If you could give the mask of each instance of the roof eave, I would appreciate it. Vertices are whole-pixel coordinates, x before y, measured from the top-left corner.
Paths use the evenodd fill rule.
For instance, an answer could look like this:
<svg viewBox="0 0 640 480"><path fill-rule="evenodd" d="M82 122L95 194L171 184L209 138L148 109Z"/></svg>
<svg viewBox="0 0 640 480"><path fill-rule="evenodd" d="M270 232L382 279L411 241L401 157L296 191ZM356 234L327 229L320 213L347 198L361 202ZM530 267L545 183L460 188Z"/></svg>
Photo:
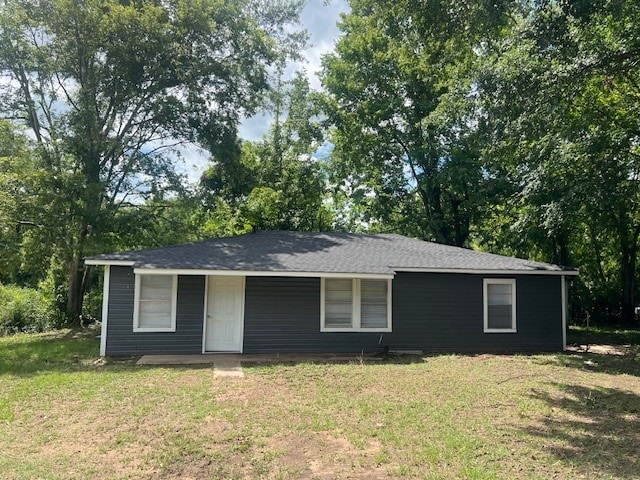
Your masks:
<svg viewBox="0 0 640 480"><path fill-rule="evenodd" d="M295 277L318 278L346 278L393 279L395 274L392 272L374 272L370 273L362 272L337 272L281 270L244 270L212 269L200 268L196 269L182 268L169 268L146 265L134 268L134 273L139 274L149 274L156 273L180 275L209 275L232 276L276 277Z"/></svg>
<svg viewBox="0 0 640 480"><path fill-rule="evenodd" d="M469 274L494 275L555 275L578 276L580 271L576 270L563 270L541 269L467 269L445 268L431 268L409 267L392 267L394 271L399 272L433 273L446 273Z"/></svg>
<svg viewBox="0 0 640 480"><path fill-rule="evenodd" d="M102 266L134 266L135 261L131 260L121 260L109 259L91 258L87 258L84 262L85 265Z"/></svg>
<svg viewBox="0 0 640 480"><path fill-rule="evenodd" d="M135 273L149 273L161 271L167 274L196 275L232 275L255 276L282 276L305 277L339 277L356 276L364 278L393 278L395 273L336 272L269 270L235 270L196 268L170 268L158 266L142 266L134 269ZM396 267L392 267L393 272L438 273L446 273L492 275L555 275L578 276L579 270L523 269L466 269L444 268ZM85 260L85 265L108 266L125 266L134 267L136 262L132 260L124 260L89 258Z"/></svg>

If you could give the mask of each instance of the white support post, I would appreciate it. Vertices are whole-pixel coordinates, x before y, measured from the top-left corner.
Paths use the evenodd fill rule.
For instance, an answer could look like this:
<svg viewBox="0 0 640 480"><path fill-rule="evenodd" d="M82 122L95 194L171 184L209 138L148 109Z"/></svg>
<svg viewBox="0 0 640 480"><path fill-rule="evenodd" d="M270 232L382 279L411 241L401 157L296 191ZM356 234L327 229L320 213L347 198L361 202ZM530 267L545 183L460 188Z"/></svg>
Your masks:
<svg viewBox="0 0 640 480"><path fill-rule="evenodd" d="M563 351L567 349L567 286L566 279L565 275L561 275L561 288L562 310L562 323L563 345Z"/></svg>

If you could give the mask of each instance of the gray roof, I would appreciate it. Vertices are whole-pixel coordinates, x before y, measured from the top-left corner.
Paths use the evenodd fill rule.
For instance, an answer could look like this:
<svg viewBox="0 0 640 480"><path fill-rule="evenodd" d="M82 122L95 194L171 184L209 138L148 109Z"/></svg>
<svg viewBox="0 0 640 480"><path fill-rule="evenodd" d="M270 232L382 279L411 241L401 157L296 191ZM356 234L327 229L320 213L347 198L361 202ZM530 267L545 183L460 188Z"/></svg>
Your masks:
<svg viewBox="0 0 640 480"><path fill-rule="evenodd" d="M194 243L121 253L99 255L86 258L88 264L106 264L116 262L132 262L135 268L162 269L252 271L263 272L289 272L376 274L392 274L397 271L421 270L425 271L458 270L472 273L476 271L539 273L557 273L576 274L574 270L546 263L536 262L418 240L394 234L363 234L274 231L259 231L243 235L210 239Z"/></svg>

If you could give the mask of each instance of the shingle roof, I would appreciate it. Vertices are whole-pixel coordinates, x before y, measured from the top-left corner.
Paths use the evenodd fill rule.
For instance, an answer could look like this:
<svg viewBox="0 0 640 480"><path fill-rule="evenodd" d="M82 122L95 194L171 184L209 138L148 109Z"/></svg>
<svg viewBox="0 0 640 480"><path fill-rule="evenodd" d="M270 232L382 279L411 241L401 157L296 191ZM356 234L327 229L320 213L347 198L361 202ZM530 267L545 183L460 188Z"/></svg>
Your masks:
<svg viewBox="0 0 640 480"><path fill-rule="evenodd" d="M536 262L418 240L394 234L368 234L322 233L278 231L260 231L253 233L230 237L210 239L194 243L122 253L100 255L86 258L88 264L101 264L116 261L132 262L135 268L164 269L253 271L266 272L290 272L392 274L397 271L417 270L434 271L445 270L510 272L515 271L526 273L559 273L576 274L574 270L546 263Z"/></svg>

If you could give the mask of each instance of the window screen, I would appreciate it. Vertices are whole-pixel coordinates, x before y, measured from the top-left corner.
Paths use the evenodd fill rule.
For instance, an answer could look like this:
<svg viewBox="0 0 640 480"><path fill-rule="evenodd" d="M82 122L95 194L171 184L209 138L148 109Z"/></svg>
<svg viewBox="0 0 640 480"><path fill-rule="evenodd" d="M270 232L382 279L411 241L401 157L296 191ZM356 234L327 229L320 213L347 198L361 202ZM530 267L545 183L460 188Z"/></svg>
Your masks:
<svg viewBox="0 0 640 480"><path fill-rule="evenodd" d="M363 280L361 282L361 328L387 328L387 280Z"/></svg>
<svg viewBox="0 0 640 480"><path fill-rule="evenodd" d="M171 329L173 324L173 304L174 276L170 275L140 275L140 286L137 328L144 329Z"/></svg>
<svg viewBox="0 0 640 480"><path fill-rule="evenodd" d="M325 327L332 328L337 328L344 327L348 328L352 327L352 297L353 283L351 279L325 279Z"/></svg>
<svg viewBox="0 0 640 480"><path fill-rule="evenodd" d="M510 283L487 283L487 329L514 329L513 308L513 285Z"/></svg>

